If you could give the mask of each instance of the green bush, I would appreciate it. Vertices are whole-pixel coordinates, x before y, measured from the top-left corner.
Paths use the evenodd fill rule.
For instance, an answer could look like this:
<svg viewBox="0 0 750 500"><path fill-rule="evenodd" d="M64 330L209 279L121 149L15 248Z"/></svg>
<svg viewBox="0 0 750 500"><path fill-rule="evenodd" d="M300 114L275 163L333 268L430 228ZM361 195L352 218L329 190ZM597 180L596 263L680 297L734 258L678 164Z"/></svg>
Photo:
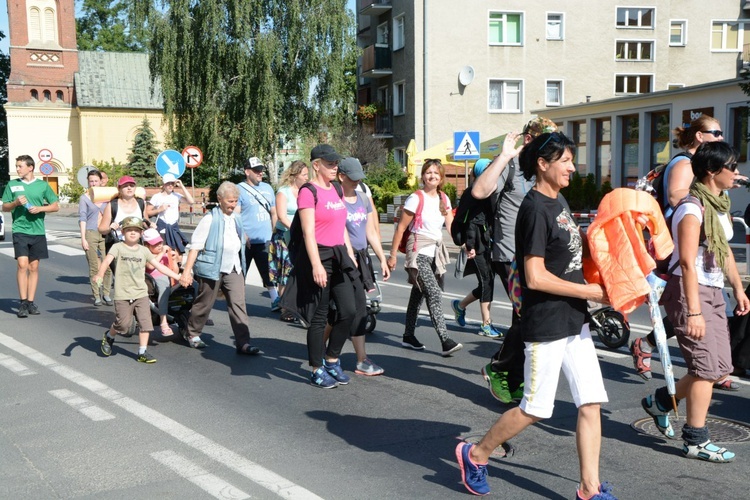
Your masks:
<svg viewBox="0 0 750 500"><path fill-rule="evenodd" d="M584 178L578 172L574 172L569 185L561 190L561 192L567 201L572 211L588 211L597 209L602 197L613 189L610 182L604 182L601 187L597 185L595 176L592 172Z"/></svg>
<svg viewBox="0 0 750 500"><path fill-rule="evenodd" d="M60 197L64 197L68 198L68 203L78 203L82 194L85 192L84 188L75 181L70 181L64 185L60 188L59 193Z"/></svg>
<svg viewBox="0 0 750 500"><path fill-rule="evenodd" d="M444 183L443 190L451 201L451 206L455 207L457 199L457 189L455 185L448 183Z"/></svg>

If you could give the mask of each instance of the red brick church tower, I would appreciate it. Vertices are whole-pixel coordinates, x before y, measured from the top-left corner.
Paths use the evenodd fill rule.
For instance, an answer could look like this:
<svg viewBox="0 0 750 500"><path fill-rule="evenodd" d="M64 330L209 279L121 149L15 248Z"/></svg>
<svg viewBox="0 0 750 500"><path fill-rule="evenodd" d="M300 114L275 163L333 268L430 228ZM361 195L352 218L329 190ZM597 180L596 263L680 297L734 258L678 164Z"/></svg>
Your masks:
<svg viewBox="0 0 750 500"><path fill-rule="evenodd" d="M13 104L44 102L70 106L74 104L74 74L78 71L79 65L76 37L75 12L74 0L8 0L8 10L11 71L7 85L8 103Z"/></svg>

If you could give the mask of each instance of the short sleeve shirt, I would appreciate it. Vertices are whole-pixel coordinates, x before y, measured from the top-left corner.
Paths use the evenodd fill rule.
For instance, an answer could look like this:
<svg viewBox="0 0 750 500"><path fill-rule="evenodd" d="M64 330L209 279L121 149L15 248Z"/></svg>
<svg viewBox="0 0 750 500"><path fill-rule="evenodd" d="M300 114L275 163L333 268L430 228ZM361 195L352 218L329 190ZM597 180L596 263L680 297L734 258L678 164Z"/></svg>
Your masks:
<svg viewBox="0 0 750 500"><path fill-rule="evenodd" d="M532 189L527 195L521 205L518 214L515 239L517 260L522 290L521 326L525 342L548 342L562 339L579 334L587 315L587 302L582 299L560 296L527 288L523 263L526 256L543 257L546 270L563 280L583 285L582 256L583 243L578 227L562 194L555 198L548 197Z"/></svg>
<svg viewBox="0 0 750 500"><path fill-rule="evenodd" d="M28 202L33 206L41 206L54 203L58 201L58 197L47 182L39 178L35 178L29 182L18 179L14 179L8 182L3 193L2 198L3 203L9 203L14 201L21 196L26 196ZM17 206L12 211L12 231L15 233L40 236L45 234L44 220L46 213L42 212L35 214L30 213L25 206Z"/></svg>
<svg viewBox="0 0 750 500"><path fill-rule="evenodd" d="M278 189L277 194L281 193L285 197L287 202L286 209L286 214L290 222L297 211L297 199L292 190L292 186L284 186ZM276 230L284 231L289 229L279 221L276 225Z"/></svg>
<svg viewBox="0 0 750 500"><path fill-rule="evenodd" d="M115 260L116 266L115 272L114 297L115 300L133 300L148 296L148 292L145 279L146 263L156 258L148 249L141 245L131 247L120 241L111 247L108 254L113 255Z"/></svg>
<svg viewBox="0 0 750 500"><path fill-rule="evenodd" d="M512 164L515 168L512 183L512 189L504 193L496 214L496 222L494 226L492 260L500 262L510 262L515 254L515 229L519 209L526 195L534 185L534 179L526 181L513 158L508 166L503 170L498 180L496 193L501 193L505 186Z"/></svg>
<svg viewBox="0 0 750 500"><path fill-rule="evenodd" d="M356 199L354 203L345 202L347 209L347 218L346 227L349 234L350 241L353 249L358 250L364 250L367 246L367 241L366 230L368 217L372 210L371 204L363 193L355 191Z"/></svg>
<svg viewBox="0 0 750 500"><path fill-rule="evenodd" d="M438 241L442 241L443 237L443 227L445 223L445 218L440 211L440 201L442 197L447 203L446 210L452 210L449 198L440 195L435 197L424 195L424 203L421 214L422 222L422 226L412 231L418 235L423 235L431 239ZM406 199L404 205L404 209L408 210L416 215L419 203L419 197L415 192ZM435 246L431 245L421 249L418 253L430 256L435 256Z"/></svg>
<svg viewBox="0 0 750 500"><path fill-rule="evenodd" d="M180 209L179 207L182 195L173 192L170 194L163 192L159 192L152 197L149 203L154 207L158 208L164 205L168 205L167 210L158 214L157 220L163 220L165 224L172 225L178 223L180 215Z"/></svg>
<svg viewBox="0 0 750 500"><path fill-rule="evenodd" d="M253 186L245 182L238 183L240 197L239 198L240 213L244 232L247 236L250 243L265 243L271 240L272 232L270 208L275 207L275 194L272 187L268 184L262 181L258 186Z"/></svg>
<svg viewBox="0 0 750 500"><path fill-rule="evenodd" d="M333 186L328 189L315 185L317 196L317 206L311 190L301 187L298 196L297 202L299 210L311 208L315 210L315 239L319 245L331 247L345 244L344 237L347 215L347 210L344 203Z"/></svg>

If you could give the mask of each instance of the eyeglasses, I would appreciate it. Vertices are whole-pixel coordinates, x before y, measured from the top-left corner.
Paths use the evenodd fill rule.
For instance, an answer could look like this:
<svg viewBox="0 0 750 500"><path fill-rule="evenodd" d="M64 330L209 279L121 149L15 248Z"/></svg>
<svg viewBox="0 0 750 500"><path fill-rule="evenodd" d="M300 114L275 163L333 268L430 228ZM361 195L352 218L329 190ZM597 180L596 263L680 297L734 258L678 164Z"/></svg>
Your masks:
<svg viewBox="0 0 750 500"><path fill-rule="evenodd" d="M729 170L734 173L735 172L737 171L738 167L738 163L735 162L733 163L723 165L723 168L725 168Z"/></svg>
<svg viewBox="0 0 750 500"><path fill-rule="evenodd" d="M723 137L723 131L721 130L704 130L701 132L708 134L712 134L713 136L717 138L719 137Z"/></svg>

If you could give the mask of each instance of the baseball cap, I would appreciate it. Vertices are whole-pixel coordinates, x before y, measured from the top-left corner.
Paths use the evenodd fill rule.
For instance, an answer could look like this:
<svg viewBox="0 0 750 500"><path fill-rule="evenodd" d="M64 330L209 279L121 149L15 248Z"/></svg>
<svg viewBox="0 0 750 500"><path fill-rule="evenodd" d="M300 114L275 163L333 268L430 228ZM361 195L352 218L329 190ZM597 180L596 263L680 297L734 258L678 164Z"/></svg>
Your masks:
<svg viewBox="0 0 750 500"><path fill-rule="evenodd" d="M338 165L338 173L343 173L353 181L363 180L366 176L364 172L361 164L358 159L352 157L348 157L341 160Z"/></svg>
<svg viewBox="0 0 750 500"><path fill-rule="evenodd" d="M252 157L247 160L246 161L244 165L244 169L263 170L265 166L261 160L257 157Z"/></svg>
<svg viewBox="0 0 750 500"><path fill-rule="evenodd" d="M311 161L318 159L324 159L322 160L333 162L341 160L342 158L335 150L333 147L327 144L319 144L312 149L311 154Z"/></svg>
<svg viewBox="0 0 750 500"><path fill-rule="evenodd" d="M144 241L148 243L153 245L159 243L164 241L161 236L157 230L152 228L149 228L144 231L142 236Z"/></svg>
<svg viewBox="0 0 750 500"><path fill-rule="evenodd" d="M136 182L134 178L130 176L122 176L118 181L117 186L118 188L124 185L129 183L136 184Z"/></svg>
<svg viewBox="0 0 750 500"><path fill-rule="evenodd" d="M544 133L549 133L556 132L558 128L556 124L550 119L543 117L538 117L530 120L523 128L523 134L528 134L535 138Z"/></svg>
<svg viewBox="0 0 750 500"><path fill-rule="evenodd" d="M489 165L491 160L487 159L480 159L475 162L474 169L473 169L475 177L479 177L483 172Z"/></svg>
<svg viewBox="0 0 750 500"><path fill-rule="evenodd" d="M169 173L166 173L163 177L163 184L172 183L176 182L177 178L173 174Z"/></svg>
<svg viewBox="0 0 750 500"><path fill-rule="evenodd" d="M127 217L122 221L120 225L122 230L130 228L136 228L143 231L143 222L141 218L132 216L131 217Z"/></svg>

